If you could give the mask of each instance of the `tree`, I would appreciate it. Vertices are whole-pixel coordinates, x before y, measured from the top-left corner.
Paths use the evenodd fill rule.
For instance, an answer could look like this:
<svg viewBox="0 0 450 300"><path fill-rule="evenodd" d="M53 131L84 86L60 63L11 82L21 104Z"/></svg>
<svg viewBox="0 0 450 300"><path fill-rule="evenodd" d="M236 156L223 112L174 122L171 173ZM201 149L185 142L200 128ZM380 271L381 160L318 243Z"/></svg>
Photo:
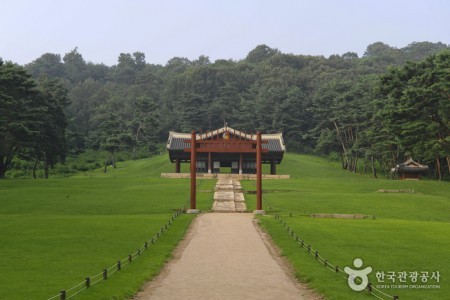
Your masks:
<svg viewBox="0 0 450 300"><path fill-rule="evenodd" d="M282 132L288 148L297 151L302 151L307 152L312 145L303 137L312 129L312 114L307 110L311 105L307 99L305 94L299 87L291 87L287 92L286 99L281 103L276 115L275 126L277 130Z"/></svg>
<svg viewBox="0 0 450 300"><path fill-rule="evenodd" d="M133 103L133 119L130 121L129 126L133 139L133 159L137 158L136 157L136 147L146 145L149 151L153 152L157 149L156 145L158 141L159 131L159 123L158 125L159 114L157 110L156 104L153 99L143 96L135 99Z"/></svg>
<svg viewBox="0 0 450 300"><path fill-rule="evenodd" d="M100 123L95 121L97 107L106 103L110 96L104 85L100 82L92 79L88 79L83 82L78 83L75 87L70 90L69 97L71 102L67 109L67 113L69 120L69 129L71 133L71 139L68 141L71 151L77 153L83 150L88 146L86 139L90 136L91 132L95 131Z"/></svg>
<svg viewBox="0 0 450 300"><path fill-rule="evenodd" d="M166 140L168 131L208 130L223 126L225 122L238 129L249 131L282 131L286 145L292 150L311 151L333 157L342 155L343 165L347 170L356 171L360 160L364 159L364 171L370 164L375 177L378 168L386 170L410 153L421 153L430 165L450 163L448 152L448 101L441 101L448 98L446 59L440 55L428 62L411 64L408 70L387 71L393 66L402 66L409 60L418 61L449 46L441 43L415 42L400 50L380 42L368 46L363 58L352 52L327 57L286 54L265 45L256 46L243 60L217 60L213 63L203 55L192 61L182 57L173 57L164 66L147 63L143 52L121 53L115 66L111 67L86 62L76 48L64 55L62 64L59 55L46 53L27 66L37 80L61 78L69 92L71 103L65 110L68 121L66 136L68 150L73 155L88 149L110 149L108 158L114 159L116 149L131 148L135 154L138 148L149 147L153 152L156 141ZM51 109L41 85L31 103L24 103L24 107L37 110L29 115L29 134L19 138L21 145L16 157L33 161L41 151L35 151L34 134L50 134L42 129L43 121ZM413 132L433 131L433 139L413 137L407 137ZM420 117L422 123L408 117L409 110L434 116L426 118ZM116 134L107 123L111 113L117 116ZM376 85L381 74L387 74L385 84ZM19 105L20 101L10 101L8 105ZM5 88L2 97L6 97L10 90ZM379 162L380 167L375 168L375 162ZM374 93L376 86L381 93ZM111 129L107 140L107 128Z"/></svg>
<svg viewBox="0 0 450 300"><path fill-rule="evenodd" d="M437 54L441 51L447 48L447 45L440 42L436 43L426 42L414 42L401 49L402 52L406 54L406 61L418 61L426 59L427 56Z"/></svg>
<svg viewBox="0 0 450 300"><path fill-rule="evenodd" d="M4 62L0 60L0 178L4 178L7 171L10 168L13 157L31 145L39 133L39 126L43 120L39 118L41 113L45 109L38 100L39 95L35 83L23 68L10 62Z"/></svg>
<svg viewBox="0 0 450 300"><path fill-rule="evenodd" d="M108 155L105 161L104 172L106 173L109 162L116 169L116 155L118 151L127 146L131 146L133 143L133 139L131 135L127 133L124 127L124 123L122 119L119 115L111 112L103 116L102 122L100 124L99 129L97 133L100 141L100 145L101 149L107 151Z"/></svg>
<svg viewBox="0 0 450 300"><path fill-rule="evenodd" d="M219 88L219 97L213 100L212 104L208 108L207 115L208 113L208 128L211 129L222 127L226 122L233 124L235 118L233 115L233 107L236 101L237 89L234 85L230 83L226 83L225 85Z"/></svg>
<svg viewBox="0 0 450 300"><path fill-rule="evenodd" d="M196 66L200 66L209 65L211 63L209 59L209 57L202 55L197 58L199 59L193 61L192 64L192 65Z"/></svg>
<svg viewBox="0 0 450 300"><path fill-rule="evenodd" d="M422 62L416 63L411 62L402 67L391 69L389 73L381 77L380 94L383 99L384 108L382 111L385 127L394 134L404 154L408 156L412 156L419 160L435 162L437 177L441 180L441 158L445 157L450 163L450 123L449 119L450 111L449 99L450 91L450 76L448 71L450 67L450 51L446 50L437 55L432 55Z"/></svg>
<svg viewBox="0 0 450 300"><path fill-rule="evenodd" d="M45 76L53 78L60 78L64 77L65 73L64 66L61 60L61 56L59 54L45 53L40 57L29 64L25 66L26 70L36 79L40 78L41 76Z"/></svg>
<svg viewBox="0 0 450 300"><path fill-rule="evenodd" d="M75 49L65 54L63 58L64 64L65 73L70 82L74 84L78 83L84 80L88 77L87 70L87 65L82 55L78 51L77 46Z"/></svg>
<svg viewBox="0 0 450 300"><path fill-rule="evenodd" d="M122 83L129 84L133 84L140 72L144 69L146 64L145 59L145 54L140 52L136 52L132 54L126 53L120 53L118 60L118 64L113 68L112 79L117 82Z"/></svg>
<svg viewBox="0 0 450 300"><path fill-rule="evenodd" d="M33 172L34 179L36 176L36 168L39 161L44 161L44 177L48 179L48 173L49 167L53 167L58 162L63 162L65 158L67 150L66 137L66 132L67 122L65 114L65 108L69 102L66 90L60 81L44 78L39 81L38 88L40 92L40 98L43 105L46 109L42 111L40 117L43 121L39 127L39 132L33 144L33 148L35 156L35 162Z"/></svg>
<svg viewBox="0 0 450 300"><path fill-rule="evenodd" d="M245 60L250 63L259 63L265 60L266 60L276 54L281 53L276 49L271 48L266 45L262 44L263 45L258 45L256 48L249 52Z"/></svg>
<svg viewBox="0 0 450 300"><path fill-rule="evenodd" d="M342 55L343 60L344 59L347 60L351 60L358 59L358 54L354 52L347 52Z"/></svg>
<svg viewBox="0 0 450 300"><path fill-rule="evenodd" d="M208 126L207 119L205 118L206 114L206 108L204 104L204 100L201 95L187 93L183 95L180 101L180 118L181 130L184 132L190 132L193 130L203 130L209 127Z"/></svg>

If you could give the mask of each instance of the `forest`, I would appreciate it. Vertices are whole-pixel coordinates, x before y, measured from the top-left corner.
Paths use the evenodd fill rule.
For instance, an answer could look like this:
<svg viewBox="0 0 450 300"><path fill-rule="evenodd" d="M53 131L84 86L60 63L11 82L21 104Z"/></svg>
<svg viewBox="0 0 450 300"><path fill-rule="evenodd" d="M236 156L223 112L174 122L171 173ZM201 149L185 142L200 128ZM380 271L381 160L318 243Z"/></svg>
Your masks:
<svg viewBox="0 0 450 300"><path fill-rule="evenodd" d="M115 165L118 153L127 152L130 158L146 157L162 150L170 131L188 132L195 130L203 131L220 128L226 124L242 131L282 132L288 151L293 152L312 153L342 162L342 168L352 172L371 172L373 177L389 173L390 169L407 158L430 165L430 178L450 179L450 46L442 43L415 42L403 48L395 48L381 42L377 42L368 46L362 58L353 52L327 57L290 54L265 45L258 45L240 61L220 59L213 62L204 54L195 60L175 56L164 65L148 64L143 52L120 53L116 65L110 66L86 61L76 47L65 55L46 53L24 66L0 59L0 178L11 176L36 176L39 170L46 179L54 166L58 166L60 173L69 173L75 169L84 170L72 162L85 153L101 153L102 166Z"/></svg>

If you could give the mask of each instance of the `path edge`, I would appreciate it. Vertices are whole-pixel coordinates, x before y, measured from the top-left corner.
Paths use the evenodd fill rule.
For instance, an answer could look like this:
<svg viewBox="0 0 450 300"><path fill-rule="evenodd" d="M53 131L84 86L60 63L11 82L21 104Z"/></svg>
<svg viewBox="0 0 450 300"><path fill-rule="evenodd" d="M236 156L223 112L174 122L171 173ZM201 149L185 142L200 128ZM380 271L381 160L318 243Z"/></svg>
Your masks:
<svg viewBox="0 0 450 300"><path fill-rule="evenodd" d="M272 257L277 263L287 276L302 294L305 299L312 300L322 300L326 299L325 296L321 295L318 291L311 287L306 283L300 281L295 275L295 268L287 258L287 257L282 255L282 250L273 240L271 236L260 224L258 217L254 216L253 219L253 224L256 230L260 236L269 253ZM269 217L267 216L261 216L264 217Z"/></svg>
<svg viewBox="0 0 450 300"><path fill-rule="evenodd" d="M196 228L195 224L198 222L198 216L196 216L190 223L188 228L185 233L182 239L180 240L171 253L171 255L165 263L160 272L150 279L143 284L141 286L137 292L130 298L127 300L133 300L146 299L150 295L152 295L154 288L160 285L162 280L169 274L169 267L180 259L184 250L190 243L195 232L194 228Z"/></svg>

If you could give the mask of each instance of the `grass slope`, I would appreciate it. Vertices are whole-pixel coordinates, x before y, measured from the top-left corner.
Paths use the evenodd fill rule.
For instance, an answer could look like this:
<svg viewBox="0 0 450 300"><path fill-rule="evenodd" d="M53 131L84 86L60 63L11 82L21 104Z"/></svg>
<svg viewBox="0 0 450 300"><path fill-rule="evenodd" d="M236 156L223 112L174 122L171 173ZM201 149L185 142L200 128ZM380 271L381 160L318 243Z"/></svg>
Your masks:
<svg viewBox="0 0 450 300"><path fill-rule="evenodd" d="M273 217L274 213L280 214L297 234L333 264L341 266L351 266L356 257L362 258L365 266L370 266L374 269L369 278L376 284L375 271L429 271L440 271L440 289L383 289L387 294L400 295L400 299L448 299L450 269L448 265L450 224L450 184L431 181L397 181L378 179L341 170L338 165L310 156L288 154L278 169L280 174L291 174L291 180L264 181L264 209L270 213L269 202L273 209L269 215L260 218L261 224L268 231L297 270L297 276L330 299L374 299L365 293L352 292L343 278L327 270L295 242ZM134 252L165 224L174 211L184 205L189 196L189 179L160 179L160 173L174 171L165 154L148 159L120 162L117 169L109 168L106 174L99 170L78 174L70 178L57 178L46 180L25 180L13 179L0 181L0 252L3 257L0 261L0 299L45 299L73 286ZM193 216L182 215L166 233L137 260L106 280L78 295L75 299L124 299L134 294L144 282L158 272L185 231ZM307 216L312 213L359 213L377 216L375 220L314 219ZM212 192L198 193L198 209L209 210L212 204ZM378 189L413 189L415 194L398 194L378 193ZM215 180L200 182L200 190L213 190ZM255 195L246 194L248 210L254 209ZM242 182L247 191L254 189L254 181ZM188 166L183 164L183 171L187 172Z"/></svg>
<svg viewBox="0 0 450 300"><path fill-rule="evenodd" d="M169 171L174 167L169 164L166 154L153 158L119 163L117 169L109 169L105 175L101 170L85 173L81 173L71 178L57 178L46 180L36 180L10 179L0 181L0 252L2 256L0 263L0 299L46 299L81 282L86 277L100 273L104 268L112 266L117 261L136 251L163 226L177 209L182 208L189 196L189 180L165 179L159 178L161 172ZM121 299L132 296L145 280L157 273L168 258L173 248L183 236L193 216L182 215L174 223L170 229L135 262L110 277L106 282L102 282L78 295L75 299ZM212 202L212 193L201 193L198 198L198 206L202 209L210 209ZM212 189L214 182L201 182L201 189Z"/></svg>
<svg viewBox="0 0 450 300"><path fill-rule="evenodd" d="M440 285L440 289L382 288L383 292L393 295L397 295L402 299L450 299L450 267L447 260L450 255L450 184L446 182L426 181L397 181L382 179L372 179L368 176L350 173L340 169L337 165L316 157L288 154L278 169L280 174L291 174L292 180L263 181L263 189L268 191L264 194L264 209L271 214L260 218L261 224L268 231L297 270L297 276L330 299L357 299L374 298L365 292L359 293L352 291L347 285L346 280L323 267L305 250L299 247L282 226L273 218L273 214L280 214L297 235L309 244L331 263L343 267L352 265L354 258L361 258L364 262L364 266L371 266L373 270L369 277L373 285L414 284L409 277L405 283L400 283L398 278L393 282L385 278L384 282L378 282L375 276L376 272L414 272L440 272L440 282L429 279L428 283L421 283L420 277L416 284ZM363 214L375 216L376 220L315 219L308 216L313 213L338 213ZM379 193L378 189L407 189L414 190L414 194L396 193ZM254 189L254 182L244 182L244 189ZM247 202L250 207L254 202L254 196L246 194ZM273 210L268 207L269 202Z"/></svg>

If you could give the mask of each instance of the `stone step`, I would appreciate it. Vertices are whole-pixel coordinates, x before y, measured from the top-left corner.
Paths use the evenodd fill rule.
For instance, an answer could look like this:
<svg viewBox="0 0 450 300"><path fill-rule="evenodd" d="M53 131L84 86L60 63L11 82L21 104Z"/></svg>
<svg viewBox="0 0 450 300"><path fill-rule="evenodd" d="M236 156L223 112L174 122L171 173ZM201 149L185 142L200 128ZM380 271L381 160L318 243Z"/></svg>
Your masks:
<svg viewBox="0 0 450 300"><path fill-rule="evenodd" d="M242 193L235 193L234 196L234 201L237 202L245 202L244 194Z"/></svg>
<svg viewBox="0 0 450 300"><path fill-rule="evenodd" d="M216 191L227 190L234 191L234 187L231 185L223 185L219 186L215 186L214 190Z"/></svg>
<svg viewBox="0 0 450 300"><path fill-rule="evenodd" d="M218 190L220 191L215 191L214 196L214 200L232 201L234 201L234 191L230 191Z"/></svg>
<svg viewBox="0 0 450 300"><path fill-rule="evenodd" d="M222 212L227 211L231 211L229 212L236 211L235 201L214 201L213 208L214 211Z"/></svg>
<svg viewBox="0 0 450 300"><path fill-rule="evenodd" d="M224 212L246 211L246 207L244 195L242 192L242 188L239 181L230 179L219 179L215 187L214 200L213 207L213 211Z"/></svg>
<svg viewBox="0 0 450 300"><path fill-rule="evenodd" d="M245 211L246 211L246 207L245 202L235 202L235 210L240 212Z"/></svg>

